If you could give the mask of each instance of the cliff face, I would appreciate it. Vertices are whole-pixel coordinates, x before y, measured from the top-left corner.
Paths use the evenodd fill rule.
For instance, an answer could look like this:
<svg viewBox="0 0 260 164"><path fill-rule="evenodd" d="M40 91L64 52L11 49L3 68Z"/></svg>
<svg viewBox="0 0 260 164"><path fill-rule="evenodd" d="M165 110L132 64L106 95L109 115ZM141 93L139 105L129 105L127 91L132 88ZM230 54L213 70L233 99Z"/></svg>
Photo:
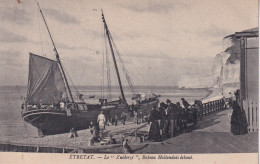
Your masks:
<svg viewBox="0 0 260 164"><path fill-rule="evenodd" d="M219 88L223 91L223 95L226 97L230 96L231 91L232 95L235 90L239 89L240 65L240 56L239 41L238 41L234 39L229 39L230 44L227 47L225 51L215 56L212 73L213 81L213 87L215 88Z"/></svg>

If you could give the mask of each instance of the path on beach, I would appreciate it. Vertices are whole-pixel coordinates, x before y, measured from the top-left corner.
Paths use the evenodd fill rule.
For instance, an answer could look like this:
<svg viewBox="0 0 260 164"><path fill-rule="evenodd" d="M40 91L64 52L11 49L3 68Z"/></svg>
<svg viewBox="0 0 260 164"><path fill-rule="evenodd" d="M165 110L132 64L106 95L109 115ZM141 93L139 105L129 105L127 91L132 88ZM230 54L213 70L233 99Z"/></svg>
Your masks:
<svg viewBox="0 0 260 164"><path fill-rule="evenodd" d="M161 143L156 143L148 144L140 146L132 146L136 153L160 153L158 154L167 153L228 153L245 153L258 152L258 133L251 133L244 135L234 136L230 131L230 120L232 112L232 109L228 109L221 111L217 112L204 117L202 121L198 122L196 129L191 132L187 132L166 140Z"/></svg>

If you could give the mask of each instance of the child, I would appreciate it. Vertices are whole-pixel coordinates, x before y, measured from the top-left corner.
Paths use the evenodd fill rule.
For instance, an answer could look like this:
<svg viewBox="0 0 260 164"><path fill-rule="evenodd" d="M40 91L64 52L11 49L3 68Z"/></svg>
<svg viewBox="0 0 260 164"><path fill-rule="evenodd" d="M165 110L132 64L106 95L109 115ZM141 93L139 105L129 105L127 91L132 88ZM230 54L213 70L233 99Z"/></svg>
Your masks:
<svg viewBox="0 0 260 164"><path fill-rule="evenodd" d="M89 127L91 135L92 133L93 135L94 129L94 125L92 121L91 120Z"/></svg>
<svg viewBox="0 0 260 164"><path fill-rule="evenodd" d="M73 128L71 128L68 138L73 138L78 137L77 131Z"/></svg>
<svg viewBox="0 0 260 164"><path fill-rule="evenodd" d="M128 139L124 139L123 142L122 146L123 146L124 153L128 154L132 154L133 152L133 151L129 145L128 144Z"/></svg>

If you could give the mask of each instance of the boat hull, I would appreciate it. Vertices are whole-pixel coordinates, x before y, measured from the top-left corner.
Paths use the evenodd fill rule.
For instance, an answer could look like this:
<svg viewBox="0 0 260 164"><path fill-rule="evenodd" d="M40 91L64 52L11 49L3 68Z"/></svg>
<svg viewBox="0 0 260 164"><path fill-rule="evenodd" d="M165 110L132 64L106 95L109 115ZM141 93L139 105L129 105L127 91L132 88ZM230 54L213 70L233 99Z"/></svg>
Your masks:
<svg viewBox="0 0 260 164"><path fill-rule="evenodd" d="M72 110L71 112L71 116L67 116L67 112L65 110L45 109L33 109L35 110L23 111L22 114L23 120L27 122L35 127L44 135L48 135L59 134L69 132L72 127L76 130L80 130L87 129L89 126L90 122L91 122L95 123L99 114L100 114L100 109L84 110ZM131 120L132 115L131 115L126 104L121 104L116 107L112 108L103 109L105 115L107 119L112 118L116 115L120 118L121 114L125 113L129 119L126 120ZM159 101L152 101L152 102L141 104L138 110L142 111L145 114L149 114L150 109Z"/></svg>
<svg viewBox="0 0 260 164"><path fill-rule="evenodd" d="M71 128L75 128L77 130L87 129L91 121L95 122L99 113L99 111L98 110L88 111L73 111L71 112L72 116L67 116L67 115L66 111L54 110L40 110L36 109L38 110L33 110L26 112L23 113L22 116L24 120L25 121L29 123L35 127L39 130L40 130L43 135L50 135L64 133L69 132Z"/></svg>

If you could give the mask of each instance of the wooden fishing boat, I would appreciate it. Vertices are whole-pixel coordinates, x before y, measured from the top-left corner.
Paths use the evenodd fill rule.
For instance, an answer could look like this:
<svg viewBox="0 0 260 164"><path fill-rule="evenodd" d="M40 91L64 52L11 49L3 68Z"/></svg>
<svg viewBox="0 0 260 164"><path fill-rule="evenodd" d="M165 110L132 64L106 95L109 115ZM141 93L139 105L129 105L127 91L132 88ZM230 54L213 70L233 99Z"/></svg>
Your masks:
<svg viewBox="0 0 260 164"><path fill-rule="evenodd" d="M83 101L78 102L74 100L67 78L56 47L39 4L37 3L44 22L53 45L56 56L56 60L52 60L45 57L40 56L33 53L29 53L29 68L28 89L26 101L22 106L22 116L24 120L38 129L39 135L49 135L68 132L73 128L77 130L85 129L89 127L90 122L96 122L98 116L101 110L102 110L107 118L110 118L116 115L120 115L123 113L129 113L129 105L128 105L125 97L113 48L111 35L108 28L102 10L102 19L104 24L104 28L106 32L106 37L109 43L111 52L113 59L121 94L121 98L119 100L111 101L107 101L107 99L101 99L100 104L89 104ZM141 111L148 111L153 106L158 103L158 97L156 97L147 101L139 101L139 104L135 106Z"/></svg>

